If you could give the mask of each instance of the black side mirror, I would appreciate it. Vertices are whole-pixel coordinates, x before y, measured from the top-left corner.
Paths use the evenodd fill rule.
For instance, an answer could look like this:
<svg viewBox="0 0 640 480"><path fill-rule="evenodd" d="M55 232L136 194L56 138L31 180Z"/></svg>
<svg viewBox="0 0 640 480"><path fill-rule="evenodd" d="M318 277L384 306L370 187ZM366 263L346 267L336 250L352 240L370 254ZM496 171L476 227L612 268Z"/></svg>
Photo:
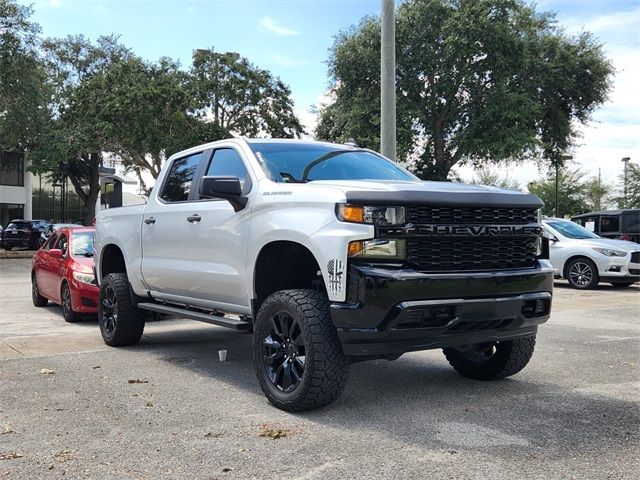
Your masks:
<svg viewBox="0 0 640 480"><path fill-rule="evenodd" d="M219 198L227 200L233 207L236 212L243 209L247 203L247 198L242 196L242 187L238 177L225 177L205 176L202 180L200 191L200 198L210 199L215 198Z"/></svg>

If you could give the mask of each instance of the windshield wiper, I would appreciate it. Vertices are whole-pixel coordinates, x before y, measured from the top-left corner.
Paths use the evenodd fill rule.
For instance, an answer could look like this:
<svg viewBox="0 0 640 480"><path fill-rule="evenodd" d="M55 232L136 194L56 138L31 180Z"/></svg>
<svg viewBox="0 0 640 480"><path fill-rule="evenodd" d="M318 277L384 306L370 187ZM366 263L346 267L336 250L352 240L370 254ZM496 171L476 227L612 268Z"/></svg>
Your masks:
<svg viewBox="0 0 640 480"><path fill-rule="evenodd" d="M308 164L304 169L300 183L305 183L309 181L308 176L310 172L314 167L323 162L330 159L343 154L356 152L364 150L361 149L346 149L342 150L337 150L329 152L319 157Z"/></svg>

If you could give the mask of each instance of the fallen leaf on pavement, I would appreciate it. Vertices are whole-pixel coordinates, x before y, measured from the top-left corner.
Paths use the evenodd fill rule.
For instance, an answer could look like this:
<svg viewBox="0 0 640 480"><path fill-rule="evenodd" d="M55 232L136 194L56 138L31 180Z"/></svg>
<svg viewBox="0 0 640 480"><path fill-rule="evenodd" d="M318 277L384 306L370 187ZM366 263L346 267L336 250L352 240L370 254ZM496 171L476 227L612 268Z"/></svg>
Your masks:
<svg viewBox="0 0 640 480"><path fill-rule="evenodd" d="M65 462L69 460L73 459L73 454L74 454L73 450L65 449L55 454L54 453L54 458L58 460L60 462Z"/></svg>
<svg viewBox="0 0 640 480"><path fill-rule="evenodd" d="M39 372L40 374L49 375L55 374L55 370L50 369L46 368L43 368L39 370Z"/></svg>
<svg viewBox="0 0 640 480"><path fill-rule="evenodd" d="M9 424L4 426L4 431L0 432L0 434L5 434L16 433Z"/></svg>
<svg viewBox="0 0 640 480"><path fill-rule="evenodd" d="M128 382L130 384L144 384L149 383L147 380L133 379L129 379Z"/></svg>
<svg viewBox="0 0 640 480"><path fill-rule="evenodd" d="M222 433L217 433L209 432L203 436L206 438L218 438L222 436Z"/></svg>
<svg viewBox="0 0 640 480"><path fill-rule="evenodd" d="M259 436L262 437L266 437L274 439L277 439L287 437L291 432L290 430L284 429L277 429L265 428Z"/></svg>

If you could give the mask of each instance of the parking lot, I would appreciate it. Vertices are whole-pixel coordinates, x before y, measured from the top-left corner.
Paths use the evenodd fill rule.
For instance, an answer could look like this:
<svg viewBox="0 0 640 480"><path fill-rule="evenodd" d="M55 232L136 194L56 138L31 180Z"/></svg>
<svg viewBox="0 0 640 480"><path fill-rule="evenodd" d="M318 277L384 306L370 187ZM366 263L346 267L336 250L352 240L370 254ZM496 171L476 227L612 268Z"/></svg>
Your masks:
<svg viewBox="0 0 640 480"><path fill-rule="evenodd" d="M640 467L640 288L614 289L606 285L587 293L568 289L565 282L557 282L552 319L540 329L536 353L525 371L502 382L484 383L461 378L450 368L440 350L405 355L395 362L377 361L353 365L346 390L338 401L324 410L294 415L272 408L259 389L250 356L250 335L185 320L150 322L140 345L116 350L103 345L95 319L67 325L58 307L34 308L30 300L29 259L0 259L0 478L306 478L473 478L608 479L637 478ZM227 362L219 362L217 350L228 349Z"/></svg>

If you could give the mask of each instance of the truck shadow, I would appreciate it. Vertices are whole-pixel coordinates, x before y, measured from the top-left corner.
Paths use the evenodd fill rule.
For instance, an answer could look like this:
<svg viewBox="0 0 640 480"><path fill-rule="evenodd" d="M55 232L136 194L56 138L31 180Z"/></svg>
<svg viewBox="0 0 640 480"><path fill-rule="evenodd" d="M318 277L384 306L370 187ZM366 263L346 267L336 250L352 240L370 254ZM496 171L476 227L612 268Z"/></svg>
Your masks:
<svg viewBox="0 0 640 480"><path fill-rule="evenodd" d="M333 427L342 431L363 430L417 446L437 443L444 448L470 447L524 446L545 451L546 459L562 460L563 451L570 445L573 450L624 447L638 444L639 409L634 402L626 400L620 385L610 394L606 393L607 385L595 386L587 371L549 377L540 355L519 375L499 382L478 382L460 377L447 363L440 351L408 354L393 362L382 360L353 364L345 391L333 405L320 410L295 414L278 411L267 402L258 385L252 360L252 336L213 327L181 332L149 332L138 346L132 348L158 357L162 360L247 393L242 396L243 404L266 422L277 421L292 424L307 422ZM218 362L218 349L227 349L227 362Z"/></svg>

